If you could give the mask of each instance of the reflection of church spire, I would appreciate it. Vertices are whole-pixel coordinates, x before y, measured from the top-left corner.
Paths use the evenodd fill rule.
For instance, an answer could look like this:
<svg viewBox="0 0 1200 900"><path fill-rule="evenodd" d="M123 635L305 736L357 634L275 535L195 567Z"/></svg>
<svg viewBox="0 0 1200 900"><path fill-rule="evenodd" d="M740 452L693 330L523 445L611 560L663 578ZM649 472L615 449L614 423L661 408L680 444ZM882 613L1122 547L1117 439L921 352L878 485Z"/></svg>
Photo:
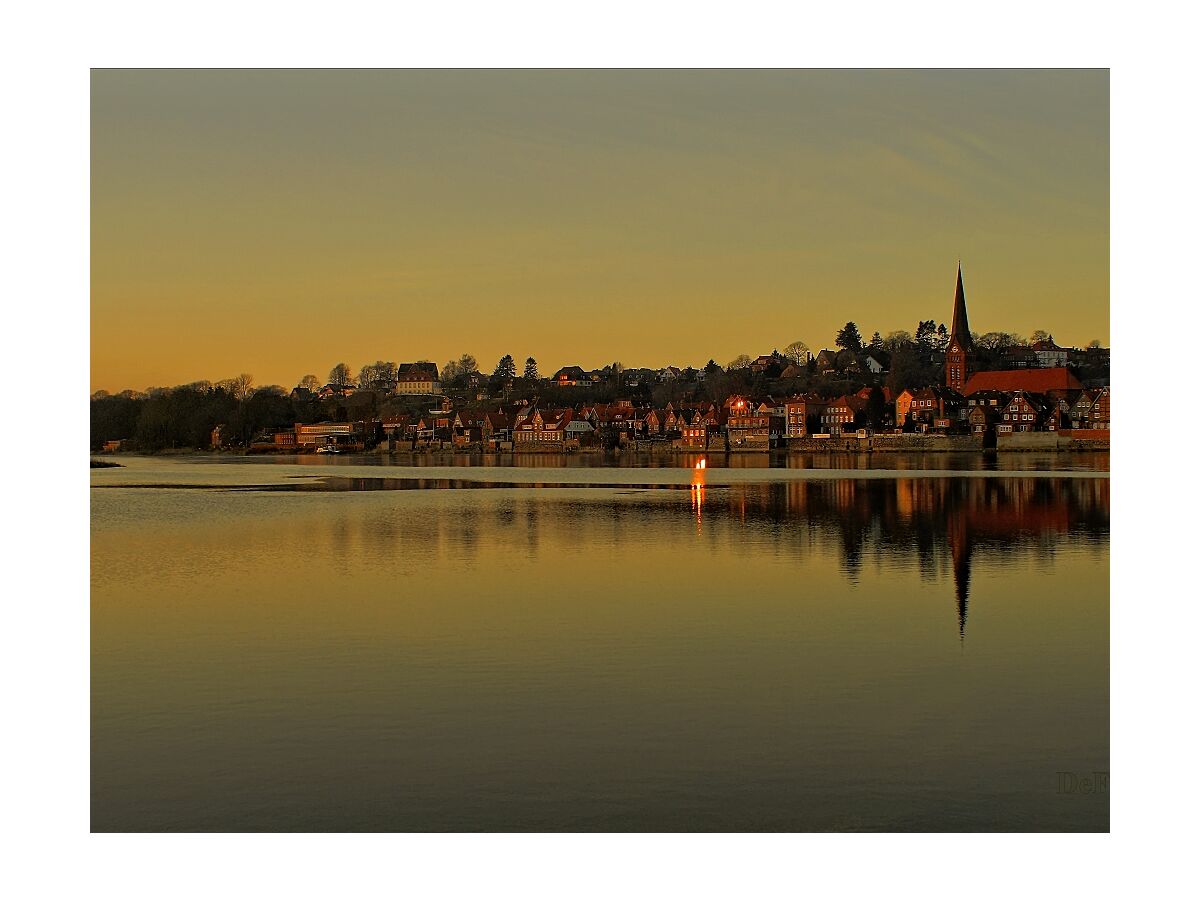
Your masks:
<svg viewBox="0 0 1200 900"><path fill-rule="evenodd" d="M965 638L965 626L967 618L969 588L970 590L970 565L971 547L969 541L954 561L954 575L960 635L960 639Z"/></svg>
<svg viewBox="0 0 1200 900"><path fill-rule="evenodd" d="M965 639L965 628L968 610L968 599L970 587L970 572L972 548L972 542L963 519L963 513L960 511L955 514L956 518L949 524L947 536L951 553L958 617L960 640Z"/></svg>

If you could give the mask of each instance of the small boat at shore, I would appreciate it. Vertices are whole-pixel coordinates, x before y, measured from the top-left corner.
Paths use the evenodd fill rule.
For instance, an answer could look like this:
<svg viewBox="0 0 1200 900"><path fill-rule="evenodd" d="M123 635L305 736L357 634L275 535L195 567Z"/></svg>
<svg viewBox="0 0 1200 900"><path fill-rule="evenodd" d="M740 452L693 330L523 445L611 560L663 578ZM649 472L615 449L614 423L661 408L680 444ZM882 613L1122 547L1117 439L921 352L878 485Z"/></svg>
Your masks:
<svg viewBox="0 0 1200 900"><path fill-rule="evenodd" d="M317 454L336 454L340 452L337 447L331 444L327 444L319 447L315 450Z"/></svg>

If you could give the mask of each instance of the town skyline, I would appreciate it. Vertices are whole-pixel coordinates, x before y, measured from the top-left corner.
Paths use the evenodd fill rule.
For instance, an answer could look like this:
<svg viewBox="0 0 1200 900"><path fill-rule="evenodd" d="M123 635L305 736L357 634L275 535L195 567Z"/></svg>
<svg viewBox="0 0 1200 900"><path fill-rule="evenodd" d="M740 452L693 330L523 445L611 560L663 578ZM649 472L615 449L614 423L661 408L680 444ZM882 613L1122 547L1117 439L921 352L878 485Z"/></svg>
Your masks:
<svg viewBox="0 0 1200 900"><path fill-rule="evenodd" d="M605 369L615 363L626 369L660 371L670 368L701 371L710 361L725 369L736 368L730 365L742 358L747 367L755 358L777 352L786 358L791 341L736 354L728 359L711 355L700 362L654 361L644 366L616 357L605 357L601 352L597 362L574 360L550 360L533 353L502 353L494 363L463 349L443 358L415 353L368 354L359 361L344 359L329 362L329 370L322 364L308 367L302 374L281 380L260 378L252 370L253 364L241 366L241 372L226 372L216 377L211 373L177 381L142 386L92 387L91 394L115 394L126 391L141 393L154 389L176 387L200 383L216 384L233 380L242 375L252 375L254 389L270 386L289 388L301 386L305 377L314 376L322 383L332 382L332 369L344 364L348 367L348 384L357 384L361 370L382 362L403 365L414 363L432 363L441 372L448 363L456 365L464 354L472 356L477 364L476 371L487 378L509 356L520 377L529 358L536 363L540 379L550 381L556 372L576 366L590 372ZM971 330L973 335L1004 334L1018 338L1026 344L1034 343L1042 331L1056 344L1065 349L1082 349L1096 340L1067 342L1045 329L1036 329L1028 334L990 329L986 331ZM819 344L806 345L813 359L823 350L838 352L837 333L832 339ZM914 339L916 328L878 332L886 340L906 334L910 342ZM858 325L864 351L869 350L873 332L864 331L855 319L842 323ZM933 322L950 330L951 322L934 317Z"/></svg>
<svg viewBox="0 0 1200 900"><path fill-rule="evenodd" d="M144 389L253 370L259 382L284 384L342 359L352 365L408 355L440 363L469 351L484 369L505 353L534 356L550 371L562 365L699 366L801 339L815 350L850 317L865 333L913 329L918 319L944 315L956 260L963 258L975 320L999 331L1052 333L1062 344L1108 343L1108 75L1107 71L703 72L98 72L92 77L92 390Z"/></svg>

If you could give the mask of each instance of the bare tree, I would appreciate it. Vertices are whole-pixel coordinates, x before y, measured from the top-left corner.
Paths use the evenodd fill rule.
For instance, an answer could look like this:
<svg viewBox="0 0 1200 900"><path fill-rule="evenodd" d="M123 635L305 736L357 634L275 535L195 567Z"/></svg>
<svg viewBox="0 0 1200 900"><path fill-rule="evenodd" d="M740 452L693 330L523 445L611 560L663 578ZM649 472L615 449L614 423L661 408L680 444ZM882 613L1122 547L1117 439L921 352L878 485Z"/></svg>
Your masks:
<svg viewBox="0 0 1200 900"><path fill-rule="evenodd" d="M331 370L329 374L329 383L339 387L349 386L352 382L352 375L349 367L345 362L336 364Z"/></svg>
<svg viewBox="0 0 1200 900"><path fill-rule="evenodd" d="M1012 336L1004 332L992 331L981 335L975 338L975 344L982 349L996 351L1012 345Z"/></svg>
<svg viewBox="0 0 1200 900"><path fill-rule="evenodd" d="M783 352L784 356L797 365L802 365L806 364L811 356L811 353L807 345L803 341L797 340L789 344Z"/></svg>
<svg viewBox="0 0 1200 900"><path fill-rule="evenodd" d="M232 379L233 395L237 400L243 401L249 398L253 392L254 379L252 375L248 373L242 373Z"/></svg>
<svg viewBox="0 0 1200 900"><path fill-rule="evenodd" d="M748 368L752 362L752 359L746 354L740 354L728 363L725 367L726 370L741 369Z"/></svg>
<svg viewBox="0 0 1200 900"><path fill-rule="evenodd" d="M320 384L319 380L315 374L307 374L300 381L299 386L315 393L320 388Z"/></svg>

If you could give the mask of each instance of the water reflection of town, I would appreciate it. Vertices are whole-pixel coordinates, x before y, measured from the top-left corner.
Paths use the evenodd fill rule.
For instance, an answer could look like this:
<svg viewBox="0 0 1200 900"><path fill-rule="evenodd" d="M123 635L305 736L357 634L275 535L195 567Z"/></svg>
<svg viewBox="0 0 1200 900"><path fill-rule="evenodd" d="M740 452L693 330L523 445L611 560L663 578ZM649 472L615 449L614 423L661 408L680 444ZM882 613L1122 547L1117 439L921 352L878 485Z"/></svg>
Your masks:
<svg viewBox="0 0 1200 900"><path fill-rule="evenodd" d="M916 562L923 577L931 578L941 571L947 556L953 577L960 635L966 632L973 556L980 551L996 552L997 558L1020 549L1033 549L1047 561L1062 541L1073 540L1106 547L1109 530L1109 480L1105 478L907 478L818 480L747 484L716 491L707 484L707 471L697 468L692 475L691 505L698 532L708 523L730 518L744 524L758 522L777 526L782 541L789 525L801 524L840 537L843 572L855 581L868 554L882 563Z"/></svg>
<svg viewBox="0 0 1200 900"><path fill-rule="evenodd" d="M439 454L420 453L401 456L348 454L338 455L266 456L253 459L256 464L323 466L327 467L364 466L428 466L477 469L506 468L559 470L564 469L664 469L691 468L702 459L709 468L754 469L830 470L849 471L882 470L922 471L931 469L949 471L1109 471L1109 454L1105 452L1090 453L1020 452L984 454L976 452L950 453L943 452L867 453L830 452L809 454L752 452L717 454L682 453L669 455L640 452L625 452L617 455L533 453L482 454L478 453Z"/></svg>
<svg viewBox="0 0 1200 900"><path fill-rule="evenodd" d="M755 532L754 540L787 552L836 554L844 578L856 583L866 560L885 570L918 571L922 580L952 581L959 631L966 633L973 565L983 553L991 564L1049 565L1060 547L1088 545L1106 560L1109 525L1109 479L1104 477L890 477L786 480L716 484L716 472L694 469L689 484L504 484L501 490L477 490L502 484L436 479L345 479L342 490L400 489L423 498L418 512L335 515L329 535L339 555L368 544L377 558L430 562L429 553L443 565L494 565L496 553L536 556L565 547L585 549L599 539L627 549L632 565L649 534L658 535L685 551L677 530L683 514L700 549L727 547L749 528ZM412 541L412 528L419 522L420 542Z"/></svg>

